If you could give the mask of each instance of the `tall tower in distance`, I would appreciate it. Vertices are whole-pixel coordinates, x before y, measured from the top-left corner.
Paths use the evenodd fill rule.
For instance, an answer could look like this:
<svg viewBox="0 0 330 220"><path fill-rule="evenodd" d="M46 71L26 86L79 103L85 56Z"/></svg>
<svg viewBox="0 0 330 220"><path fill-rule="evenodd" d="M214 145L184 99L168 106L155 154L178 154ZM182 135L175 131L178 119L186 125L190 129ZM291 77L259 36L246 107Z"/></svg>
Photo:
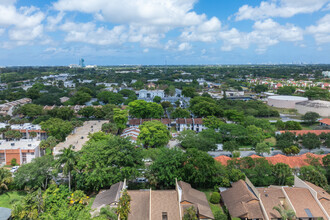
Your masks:
<svg viewBox="0 0 330 220"><path fill-rule="evenodd" d="M84 64L85 61L82 57L79 61L79 66L81 67L85 67L85 62Z"/></svg>

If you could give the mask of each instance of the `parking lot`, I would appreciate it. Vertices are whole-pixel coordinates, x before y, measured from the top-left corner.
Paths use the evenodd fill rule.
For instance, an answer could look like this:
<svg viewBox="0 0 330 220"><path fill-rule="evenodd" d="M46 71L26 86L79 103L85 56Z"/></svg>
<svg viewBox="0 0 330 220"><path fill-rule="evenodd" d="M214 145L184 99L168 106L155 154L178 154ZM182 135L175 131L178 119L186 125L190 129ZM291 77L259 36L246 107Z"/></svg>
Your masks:
<svg viewBox="0 0 330 220"><path fill-rule="evenodd" d="M54 155L55 155L59 154L61 149L68 148L71 144L73 147L73 151L77 151L81 150L83 145L89 140L88 135L96 132L101 131L102 126L101 125L109 121L103 120L96 120L92 121L88 121L84 122L83 126L75 129L74 134L72 134L67 137L65 142L62 142L57 145L54 149Z"/></svg>

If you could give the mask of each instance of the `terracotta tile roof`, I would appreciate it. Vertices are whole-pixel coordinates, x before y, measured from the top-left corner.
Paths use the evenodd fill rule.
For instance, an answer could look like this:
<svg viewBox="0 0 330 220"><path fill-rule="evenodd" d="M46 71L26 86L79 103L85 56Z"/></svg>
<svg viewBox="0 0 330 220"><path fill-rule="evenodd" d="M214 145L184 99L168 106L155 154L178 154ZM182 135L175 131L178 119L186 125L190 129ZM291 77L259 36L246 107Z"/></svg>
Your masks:
<svg viewBox="0 0 330 220"><path fill-rule="evenodd" d="M176 118L176 123L179 124L185 124L185 119L183 118L178 118L177 120Z"/></svg>
<svg viewBox="0 0 330 220"><path fill-rule="evenodd" d="M322 158L326 156L327 155L320 155L309 153L307 153L302 155L296 156L287 156L280 154L270 157L263 157L269 162L274 165L278 163L284 163L288 165L292 168L294 168L311 165L308 162L309 156L320 159L319 161L322 165ZM233 160L230 157L222 155L215 158L214 159L219 162L223 165L227 165L229 160ZM251 158L255 159L262 158L262 157L256 155L252 155Z"/></svg>
<svg viewBox="0 0 330 220"><path fill-rule="evenodd" d="M191 185L182 181L179 181L178 184L182 190L182 195L181 202L184 201L186 201L193 204L197 206L199 214L204 216L207 218L214 219L213 213L212 212L205 194L202 192L192 188Z"/></svg>
<svg viewBox="0 0 330 220"><path fill-rule="evenodd" d="M223 165L225 165L226 166L228 161L232 159L231 158L227 156L222 155L220 156L214 158L214 159L219 162Z"/></svg>
<svg viewBox="0 0 330 220"><path fill-rule="evenodd" d="M325 118L319 121L319 122L329 125L330 125L330 118Z"/></svg>
<svg viewBox="0 0 330 220"><path fill-rule="evenodd" d="M164 119L161 119L161 122L164 124L171 124L171 119L166 118L162 118Z"/></svg>
<svg viewBox="0 0 330 220"><path fill-rule="evenodd" d="M258 155L253 154L254 155L249 156L252 158L255 159L264 158Z"/></svg>
<svg viewBox="0 0 330 220"><path fill-rule="evenodd" d="M320 207L317 203L315 199L313 197L310 191L306 188L305 188L284 187L284 189L292 204L296 211L296 216L299 218L305 218L312 217L306 212L308 208L310 212L314 217L323 217L323 219L327 219Z"/></svg>
<svg viewBox="0 0 330 220"><path fill-rule="evenodd" d="M285 131L280 131L280 133L282 133L289 132L294 133L298 136L299 135L307 134L308 133L312 133L317 135L321 135L323 133L330 133L330 130L289 130Z"/></svg>
<svg viewBox="0 0 330 220"><path fill-rule="evenodd" d="M194 124L203 124L203 119L201 118L194 118Z"/></svg>
<svg viewBox="0 0 330 220"><path fill-rule="evenodd" d="M248 187L244 180L240 180L234 183L233 183L231 188L230 188L225 191L221 192L221 196L232 217L244 218L253 219L264 219L261 208L259 199L256 196Z"/></svg>

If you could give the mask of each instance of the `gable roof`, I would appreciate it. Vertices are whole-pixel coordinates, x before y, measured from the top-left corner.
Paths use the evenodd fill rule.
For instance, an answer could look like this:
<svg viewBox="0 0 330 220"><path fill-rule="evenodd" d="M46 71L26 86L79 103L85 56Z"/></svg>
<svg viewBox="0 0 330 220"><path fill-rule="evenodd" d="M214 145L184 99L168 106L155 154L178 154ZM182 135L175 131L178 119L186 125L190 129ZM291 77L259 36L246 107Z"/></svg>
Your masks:
<svg viewBox="0 0 330 220"><path fill-rule="evenodd" d="M283 188L290 200L296 212L296 216L300 218L306 217L304 218L313 217L323 217L323 219L327 219L326 217L319 206L309 190L309 189L305 188L291 187L285 187ZM308 215L312 214L312 216Z"/></svg>
<svg viewBox="0 0 330 220"><path fill-rule="evenodd" d="M293 133L297 136L300 135L302 135L306 134L311 133L315 134L319 136L320 135L323 133L330 133L330 130L286 130L284 131L280 131L280 133L284 133L288 132Z"/></svg>
<svg viewBox="0 0 330 220"><path fill-rule="evenodd" d="M323 119L318 121L321 123L328 125L330 125L330 118L325 118Z"/></svg>
<svg viewBox="0 0 330 220"><path fill-rule="evenodd" d="M221 195L224 202L232 217L239 217L251 219L257 219L261 218L262 219L264 218L260 204L260 201L248 186L243 180L236 181L238 182L233 183L231 188L226 190L226 191L221 192Z"/></svg>
<svg viewBox="0 0 330 220"><path fill-rule="evenodd" d="M270 219L274 219L273 218L277 219L281 218L281 216L277 211L272 208L275 206L279 206L277 205L281 204L281 199L283 199L286 197L285 196L281 188L276 188L271 187L267 188L257 188L258 192L259 192L260 198L267 214Z"/></svg>
<svg viewBox="0 0 330 220"><path fill-rule="evenodd" d="M323 188L317 186L307 181L304 182L310 187L317 192L317 198L320 202L329 215L330 215L330 194L326 192Z"/></svg>
<svg viewBox="0 0 330 220"><path fill-rule="evenodd" d="M149 219L150 207L150 191L148 190L144 191L134 190L129 190L128 193L131 198L130 207L130 212L128 216L128 220L147 220Z"/></svg>
<svg viewBox="0 0 330 220"><path fill-rule="evenodd" d="M151 219L162 219L162 213L165 212L167 213L168 219L180 219L180 214L178 196L177 192L174 190L152 190L151 193Z"/></svg>
<svg viewBox="0 0 330 220"><path fill-rule="evenodd" d="M191 185L182 181L179 181L178 184L182 190L182 194L181 201L186 201L191 203L197 207L199 214L204 216L208 218L214 219L214 217L205 194L202 192L192 188Z"/></svg>
<svg viewBox="0 0 330 220"><path fill-rule="evenodd" d="M93 203L91 208L94 209L96 209L101 207L104 205L109 205L113 203L118 203L119 201L121 190L123 189L124 183L125 182L119 182L111 186L109 190L104 190L99 193L96 197Z"/></svg>
<svg viewBox="0 0 330 220"><path fill-rule="evenodd" d="M287 156L280 154L274 155L276 156L266 157L262 157L255 155L249 156L253 159L264 158L269 162L274 165L278 163L284 163L288 165L292 168L294 168L311 165L308 162L309 157L313 157L321 160L318 161L322 164L322 158L326 156L327 155L319 155L311 153L306 153L301 155L295 156ZM215 158L214 159L219 162L223 165L227 165L229 160L233 160L230 157L222 155ZM239 159L241 158L236 158Z"/></svg>

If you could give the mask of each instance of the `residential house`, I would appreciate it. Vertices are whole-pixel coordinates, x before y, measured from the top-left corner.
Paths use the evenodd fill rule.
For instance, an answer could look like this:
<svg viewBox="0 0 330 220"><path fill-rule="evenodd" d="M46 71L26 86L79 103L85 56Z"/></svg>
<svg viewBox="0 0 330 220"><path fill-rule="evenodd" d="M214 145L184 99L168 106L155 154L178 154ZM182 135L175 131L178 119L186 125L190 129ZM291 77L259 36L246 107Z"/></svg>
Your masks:
<svg viewBox="0 0 330 220"><path fill-rule="evenodd" d="M241 219L257 219L274 220L281 219L281 215L277 211L273 209L276 206L282 207L286 210L294 210L297 219L305 220L329 219L330 209L330 198L329 194L325 192L325 190L310 183L302 180L295 176L294 185L293 187L283 186L274 186L255 188L251 182L247 179L245 181L241 180L232 184L232 187L221 192L222 201L229 211L230 215Z"/></svg>
<svg viewBox="0 0 330 220"><path fill-rule="evenodd" d="M131 140L132 143L136 143L138 137L140 133L140 129L136 127L131 127L124 129L121 135L119 136L124 138L128 138L127 137Z"/></svg>
<svg viewBox="0 0 330 220"><path fill-rule="evenodd" d="M176 181L176 187L172 190L153 190L149 189L143 190L127 190L128 193L131 198L130 207L130 212L128 216L128 220L179 220L183 218L186 209L190 207L194 207L196 211L196 215L198 219L209 220L214 219L213 215L205 194L195 189L191 188L190 184L181 181L179 182ZM105 191L101 191L96 197L92 205L92 209L93 215L96 215L99 210L106 205L110 205L110 207L117 207L118 202L123 190L126 189L126 181L113 184L110 189Z"/></svg>
<svg viewBox="0 0 330 220"><path fill-rule="evenodd" d="M325 118L321 120L319 120L320 124L320 126L330 126L330 118Z"/></svg>
<svg viewBox="0 0 330 220"><path fill-rule="evenodd" d="M30 140L10 141L0 140L0 164L10 165L11 164L11 160L15 158L17 163L19 164L23 164L31 162L33 158L39 157L40 151L39 147L40 141L34 140Z"/></svg>
<svg viewBox="0 0 330 220"><path fill-rule="evenodd" d="M184 130L193 130L196 132L200 132L205 129L207 129L203 124L203 119L201 118L179 118L177 119L176 120L176 130L180 132Z"/></svg>

